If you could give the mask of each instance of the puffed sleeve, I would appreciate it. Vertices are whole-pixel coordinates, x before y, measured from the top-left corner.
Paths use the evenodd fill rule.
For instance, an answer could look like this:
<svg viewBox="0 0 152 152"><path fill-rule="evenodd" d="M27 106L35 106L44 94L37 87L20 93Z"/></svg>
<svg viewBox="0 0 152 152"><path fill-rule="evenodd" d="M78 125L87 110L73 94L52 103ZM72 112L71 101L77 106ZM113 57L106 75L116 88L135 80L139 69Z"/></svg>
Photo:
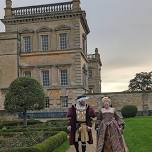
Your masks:
<svg viewBox="0 0 152 152"><path fill-rule="evenodd" d="M90 116L91 118L95 118L96 116L95 110L91 107L89 109Z"/></svg>
<svg viewBox="0 0 152 152"><path fill-rule="evenodd" d="M97 119L95 125L95 126L96 131L98 127L99 129L99 126L102 120L103 119L101 110L100 109L97 115Z"/></svg>
<svg viewBox="0 0 152 152"><path fill-rule="evenodd" d="M72 112L72 107L68 109L67 116L68 119L67 126L71 126L71 122Z"/></svg>
<svg viewBox="0 0 152 152"><path fill-rule="evenodd" d="M122 116L121 112L116 111L115 110L114 115L119 127L123 129L124 129L125 123L123 120L123 116Z"/></svg>

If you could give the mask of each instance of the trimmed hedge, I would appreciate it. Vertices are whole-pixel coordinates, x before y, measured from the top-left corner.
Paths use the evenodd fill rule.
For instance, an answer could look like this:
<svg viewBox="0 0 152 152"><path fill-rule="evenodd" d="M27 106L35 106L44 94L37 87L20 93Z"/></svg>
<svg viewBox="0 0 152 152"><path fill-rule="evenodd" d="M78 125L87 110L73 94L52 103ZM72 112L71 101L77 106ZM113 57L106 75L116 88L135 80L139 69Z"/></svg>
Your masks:
<svg viewBox="0 0 152 152"><path fill-rule="evenodd" d="M15 121L0 121L0 129L4 128L2 127L6 127L19 126L23 126L23 120L17 120ZM32 125L41 123L43 123L38 120L28 120L28 123L27 121L28 125Z"/></svg>
<svg viewBox="0 0 152 152"><path fill-rule="evenodd" d="M128 105L124 106L121 110L121 112L124 118L135 117L137 113L137 107L133 105Z"/></svg>
<svg viewBox="0 0 152 152"><path fill-rule="evenodd" d="M46 122L47 125L53 127L53 126L57 127L66 126L67 124L67 119L57 119L59 120L56 119L54 120L50 120Z"/></svg>
<svg viewBox="0 0 152 152"><path fill-rule="evenodd" d="M16 135L21 135L26 134L26 135L30 134L31 135L33 133L38 133L41 131L29 131L25 132L0 132L0 136L7 137L12 137ZM59 133L59 131L55 131L49 130L51 131L46 130L48 131L44 131L44 134L49 134L49 136L52 136L58 133Z"/></svg>
<svg viewBox="0 0 152 152"><path fill-rule="evenodd" d="M2 132L20 132L33 131L67 131L67 129L64 125L64 127L54 127L48 128L50 127L44 128L18 128L10 129L0 130L0 134Z"/></svg>
<svg viewBox="0 0 152 152"><path fill-rule="evenodd" d="M61 145L62 144L67 140L67 134L64 132L63 131L59 132L59 133L55 135L50 137L42 142L43 143L37 144L31 147L19 148L15 148L7 150L1 150L0 152L51 152Z"/></svg>
<svg viewBox="0 0 152 152"><path fill-rule="evenodd" d="M26 147L24 148L16 148L9 150L11 149L7 150L1 150L0 152L41 152L39 150L33 147L30 148Z"/></svg>
<svg viewBox="0 0 152 152"><path fill-rule="evenodd" d="M52 152L54 150L62 144L63 144L66 139L67 141L67 134L64 132L62 131L57 134L51 137L50 137L43 142L34 146L33 147L37 149L41 152Z"/></svg>

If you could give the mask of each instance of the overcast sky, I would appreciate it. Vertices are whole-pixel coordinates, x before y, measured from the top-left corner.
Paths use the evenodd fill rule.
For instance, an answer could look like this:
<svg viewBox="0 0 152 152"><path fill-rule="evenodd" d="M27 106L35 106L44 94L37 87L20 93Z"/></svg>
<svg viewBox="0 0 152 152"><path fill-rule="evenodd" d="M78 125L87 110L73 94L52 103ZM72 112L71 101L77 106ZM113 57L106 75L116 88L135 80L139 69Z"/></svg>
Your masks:
<svg viewBox="0 0 152 152"><path fill-rule="evenodd" d="M88 37L88 52L93 53L95 47L99 48L101 59L103 64L102 69L102 92L112 92L123 91L127 89L130 79L134 78L135 74L141 72L147 72L152 71L152 0L81 0L81 5L84 10L86 10L88 22L91 32ZM62 1L64 0L13 0L13 7L32 5L43 4L47 4ZM4 10L3 9L5 5L5 0L0 0L0 18L3 18L4 14ZM0 31L4 31L4 27L0 22Z"/></svg>

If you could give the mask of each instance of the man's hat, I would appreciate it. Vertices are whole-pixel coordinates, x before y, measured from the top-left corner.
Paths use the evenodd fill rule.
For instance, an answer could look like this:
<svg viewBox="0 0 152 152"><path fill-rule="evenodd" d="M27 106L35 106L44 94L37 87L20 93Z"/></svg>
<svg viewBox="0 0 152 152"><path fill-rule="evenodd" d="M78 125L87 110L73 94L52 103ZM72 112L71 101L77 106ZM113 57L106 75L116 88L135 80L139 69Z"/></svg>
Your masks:
<svg viewBox="0 0 152 152"><path fill-rule="evenodd" d="M84 95L80 96L78 96L76 100L76 101L80 102L80 101L89 99L90 98Z"/></svg>

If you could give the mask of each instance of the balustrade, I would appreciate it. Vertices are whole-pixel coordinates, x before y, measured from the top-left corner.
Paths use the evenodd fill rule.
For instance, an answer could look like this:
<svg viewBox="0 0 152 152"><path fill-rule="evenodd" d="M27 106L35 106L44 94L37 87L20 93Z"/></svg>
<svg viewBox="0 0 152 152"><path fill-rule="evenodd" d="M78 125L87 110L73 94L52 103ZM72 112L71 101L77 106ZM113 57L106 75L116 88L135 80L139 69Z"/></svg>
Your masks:
<svg viewBox="0 0 152 152"><path fill-rule="evenodd" d="M24 7L12 8L12 15L15 16L29 16L34 15L45 14L49 14L55 12L71 11L72 9L72 7L73 3L71 2L63 2L65 3L60 3L52 4L42 5L32 6Z"/></svg>

